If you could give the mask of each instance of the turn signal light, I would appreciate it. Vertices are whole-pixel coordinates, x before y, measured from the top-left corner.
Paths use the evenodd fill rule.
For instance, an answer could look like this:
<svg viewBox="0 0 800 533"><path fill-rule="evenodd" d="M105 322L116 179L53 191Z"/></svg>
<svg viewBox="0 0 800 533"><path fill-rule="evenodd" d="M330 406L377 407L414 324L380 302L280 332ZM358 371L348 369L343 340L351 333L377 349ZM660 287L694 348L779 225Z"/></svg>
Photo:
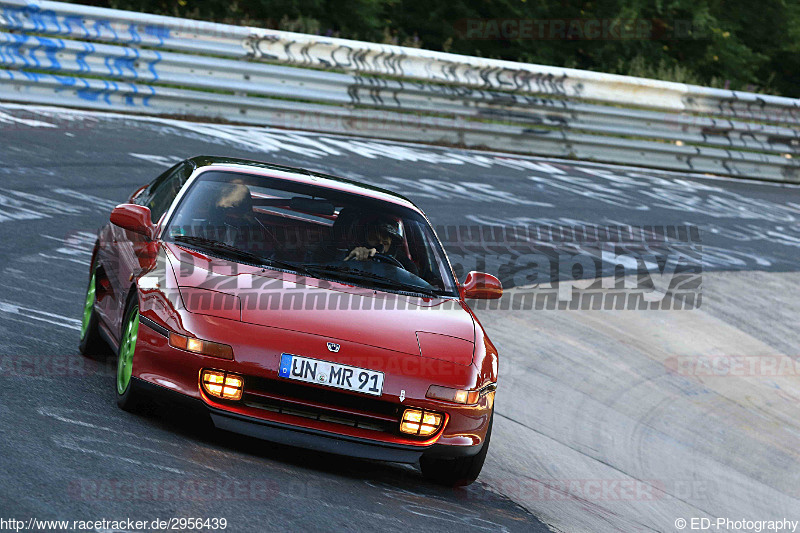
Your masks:
<svg viewBox="0 0 800 533"><path fill-rule="evenodd" d="M212 396L228 400L241 400L243 392L243 379L240 375L216 370L203 370L201 376L201 381L204 391Z"/></svg>
<svg viewBox="0 0 800 533"><path fill-rule="evenodd" d="M436 385L431 385L426 394L427 398L468 405L476 405L481 397L496 389L495 384L490 384L479 390L462 390L449 388Z"/></svg>
<svg viewBox="0 0 800 533"><path fill-rule="evenodd" d="M204 355L231 360L233 359L233 351L231 346L224 344L188 337L172 332L170 332L169 343L172 347Z"/></svg>
<svg viewBox="0 0 800 533"><path fill-rule="evenodd" d="M400 431L407 434L423 436L430 436L437 432L441 427L443 420L443 415L439 413L414 409L406 409L401 420Z"/></svg>

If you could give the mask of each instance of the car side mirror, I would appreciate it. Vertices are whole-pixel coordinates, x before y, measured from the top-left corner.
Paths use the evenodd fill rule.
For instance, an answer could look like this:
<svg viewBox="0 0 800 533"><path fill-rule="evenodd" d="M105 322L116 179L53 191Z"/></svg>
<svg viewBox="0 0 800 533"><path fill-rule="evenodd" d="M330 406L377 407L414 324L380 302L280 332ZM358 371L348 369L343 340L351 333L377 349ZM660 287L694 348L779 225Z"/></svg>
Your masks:
<svg viewBox="0 0 800 533"><path fill-rule="evenodd" d="M149 240L153 239L155 232L155 227L151 220L151 212L149 208L134 204L120 204L112 210L110 217L110 221L115 225L140 235L144 236Z"/></svg>
<svg viewBox="0 0 800 533"><path fill-rule="evenodd" d="M498 299L502 297L503 291L502 285L499 279L492 275L480 272L472 271L467 274L465 281L463 285L464 291L464 297L468 299Z"/></svg>

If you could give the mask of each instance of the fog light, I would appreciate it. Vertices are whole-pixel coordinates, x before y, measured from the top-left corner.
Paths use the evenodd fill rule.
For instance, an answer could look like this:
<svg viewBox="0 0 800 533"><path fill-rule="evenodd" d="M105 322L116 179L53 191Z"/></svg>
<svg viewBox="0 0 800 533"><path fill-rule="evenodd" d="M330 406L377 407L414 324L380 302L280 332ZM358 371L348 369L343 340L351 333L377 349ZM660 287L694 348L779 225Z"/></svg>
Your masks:
<svg viewBox="0 0 800 533"><path fill-rule="evenodd" d="M169 343L172 347L204 355L231 360L233 359L233 350L229 345L188 337L171 332L169 338Z"/></svg>
<svg viewBox="0 0 800 533"><path fill-rule="evenodd" d="M415 409L406 409L403 414L400 426L400 431L407 434L425 436L429 436L437 432L440 428L444 418L442 414L434 412Z"/></svg>
<svg viewBox="0 0 800 533"><path fill-rule="evenodd" d="M201 381L203 389L206 393L212 396L228 400L241 400L243 392L243 378L237 374L230 373L216 370L203 370L201 376Z"/></svg>

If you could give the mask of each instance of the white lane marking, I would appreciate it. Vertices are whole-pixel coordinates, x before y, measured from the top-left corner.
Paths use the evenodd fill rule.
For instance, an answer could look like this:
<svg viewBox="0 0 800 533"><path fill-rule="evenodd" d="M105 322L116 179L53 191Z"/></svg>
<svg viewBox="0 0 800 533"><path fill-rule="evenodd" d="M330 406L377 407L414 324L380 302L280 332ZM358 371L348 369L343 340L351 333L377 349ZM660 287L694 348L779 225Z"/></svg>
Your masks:
<svg viewBox="0 0 800 533"><path fill-rule="evenodd" d="M4 313L19 317L26 318L47 323L58 326L79 331L81 327L81 320L75 319L52 313L29 308L6 302L0 301L0 313Z"/></svg>

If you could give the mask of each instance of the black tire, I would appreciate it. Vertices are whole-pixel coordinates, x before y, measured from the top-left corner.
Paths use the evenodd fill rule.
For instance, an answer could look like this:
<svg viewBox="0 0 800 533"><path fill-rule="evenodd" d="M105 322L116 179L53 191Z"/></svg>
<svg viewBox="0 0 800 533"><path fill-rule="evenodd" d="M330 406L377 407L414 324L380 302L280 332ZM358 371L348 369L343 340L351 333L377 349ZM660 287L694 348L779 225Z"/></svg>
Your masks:
<svg viewBox="0 0 800 533"><path fill-rule="evenodd" d="M99 321L100 320L94 307L96 300L95 296L87 326L85 331L79 341L79 350L81 354L91 359L100 361L104 360L106 356L111 355L112 351L101 335L99 329L100 326ZM93 265L87 285L87 295L91 288L91 284L95 281L95 271L96 267Z"/></svg>
<svg viewBox="0 0 800 533"><path fill-rule="evenodd" d="M441 485L452 487L465 486L474 482L480 474L488 452L493 422L493 413L491 414L486 438L480 451L475 456L450 459L434 457L427 457L423 455L420 459L420 465L423 476L429 481Z"/></svg>
<svg viewBox="0 0 800 533"><path fill-rule="evenodd" d="M115 388L117 404L120 408L126 411L135 413L140 412L147 403L143 393L137 385L136 379L131 376L124 391L120 392L118 383L119 377L115 380ZM125 348L124 336L128 323L133 317L134 313L138 314L138 301L135 295L129 300L125 313L122 328L123 333L117 353L117 371L119 374L119 369L121 353Z"/></svg>

